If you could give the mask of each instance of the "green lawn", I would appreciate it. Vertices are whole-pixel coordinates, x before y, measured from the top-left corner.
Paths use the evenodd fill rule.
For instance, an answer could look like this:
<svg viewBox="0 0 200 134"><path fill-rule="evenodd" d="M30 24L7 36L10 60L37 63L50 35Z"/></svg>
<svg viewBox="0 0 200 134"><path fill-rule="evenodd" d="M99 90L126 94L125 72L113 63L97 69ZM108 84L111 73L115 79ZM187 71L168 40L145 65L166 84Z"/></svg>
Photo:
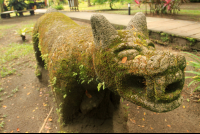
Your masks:
<svg viewBox="0 0 200 134"><path fill-rule="evenodd" d="M87 6L87 2L80 2L79 5L79 10L82 11L88 11L97 10L110 9L109 4L110 3L104 3L106 4L100 5L96 4L94 7L94 5L90 7ZM127 12L126 10L118 11L104 11L108 13L121 14L128 14L128 3L123 3L123 4L118 2L113 4L113 9L127 9ZM149 5L142 4L140 7L140 9L134 1L131 5L131 14L133 14L137 12L143 12L145 13L146 11L146 7L147 9L147 13L149 13ZM191 10L187 9L183 9L185 8L182 9L178 12L178 14L195 15L200 15L200 7L199 10L192 10L192 7ZM64 10L68 11L70 10L68 5L64 5ZM183 6L185 7L185 5Z"/></svg>

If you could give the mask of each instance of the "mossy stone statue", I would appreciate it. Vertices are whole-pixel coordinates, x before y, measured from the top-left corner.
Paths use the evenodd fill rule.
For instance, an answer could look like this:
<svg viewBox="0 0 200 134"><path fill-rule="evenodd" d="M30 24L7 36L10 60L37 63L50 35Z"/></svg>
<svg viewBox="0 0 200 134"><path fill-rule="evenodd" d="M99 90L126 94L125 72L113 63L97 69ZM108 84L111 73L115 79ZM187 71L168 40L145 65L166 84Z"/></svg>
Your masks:
<svg viewBox="0 0 200 134"><path fill-rule="evenodd" d="M65 122L74 118L79 114L90 114L99 118L110 118L112 111L119 103L120 97L155 112L165 112L170 111L180 106L182 98L180 94L184 84L184 69L186 66L186 61L184 56L167 52L155 50L155 46L149 39L147 29L146 18L143 13L137 13L129 23L125 30L116 30L105 17L99 14L92 15L91 20L91 27L80 26L68 17L63 14L53 10L53 12L50 11L38 19L34 27L33 34L33 38L35 54L38 64L37 70L39 79L42 79L42 72L43 68L47 68L49 74L49 78L58 103L58 104L62 103L61 108L62 117Z"/></svg>

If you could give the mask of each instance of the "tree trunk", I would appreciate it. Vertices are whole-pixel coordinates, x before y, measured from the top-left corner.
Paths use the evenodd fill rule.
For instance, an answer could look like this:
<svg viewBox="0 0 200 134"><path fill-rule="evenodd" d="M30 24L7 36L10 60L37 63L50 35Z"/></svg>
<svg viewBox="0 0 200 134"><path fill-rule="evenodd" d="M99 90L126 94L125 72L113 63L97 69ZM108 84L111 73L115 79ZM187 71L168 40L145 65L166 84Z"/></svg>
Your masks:
<svg viewBox="0 0 200 134"><path fill-rule="evenodd" d="M88 7L92 6L91 5L90 0L88 0Z"/></svg>
<svg viewBox="0 0 200 134"><path fill-rule="evenodd" d="M4 4L4 0L0 0L0 13L4 11L3 4Z"/></svg>
<svg viewBox="0 0 200 134"><path fill-rule="evenodd" d="M113 10L112 6L112 2L111 0L110 5L111 10Z"/></svg>
<svg viewBox="0 0 200 134"><path fill-rule="evenodd" d="M3 12L3 5L4 4L0 3L0 13Z"/></svg>

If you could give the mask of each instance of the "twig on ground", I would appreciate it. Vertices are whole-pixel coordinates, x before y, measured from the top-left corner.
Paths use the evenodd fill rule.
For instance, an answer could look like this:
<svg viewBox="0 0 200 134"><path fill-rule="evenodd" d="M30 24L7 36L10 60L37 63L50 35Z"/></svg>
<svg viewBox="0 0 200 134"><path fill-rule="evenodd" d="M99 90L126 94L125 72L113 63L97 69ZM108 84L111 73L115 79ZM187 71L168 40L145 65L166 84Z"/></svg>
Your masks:
<svg viewBox="0 0 200 134"><path fill-rule="evenodd" d="M40 134L42 130L43 130L44 126L45 125L48 118L52 111L53 107L52 107L50 111L43 124L39 132Z"/></svg>

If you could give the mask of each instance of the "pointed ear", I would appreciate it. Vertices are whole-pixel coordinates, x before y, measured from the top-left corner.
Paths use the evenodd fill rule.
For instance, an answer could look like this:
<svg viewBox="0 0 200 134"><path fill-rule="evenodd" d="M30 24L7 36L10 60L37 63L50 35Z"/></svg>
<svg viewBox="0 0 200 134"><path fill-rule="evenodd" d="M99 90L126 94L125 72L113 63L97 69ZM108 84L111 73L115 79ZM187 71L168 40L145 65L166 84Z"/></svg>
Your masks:
<svg viewBox="0 0 200 134"><path fill-rule="evenodd" d="M135 14L128 24L127 28L126 29L126 30L137 29L137 31L143 33L141 34L145 35L146 38L149 38L149 36L147 28L146 16L141 12L139 12Z"/></svg>
<svg viewBox="0 0 200 134"><path fill-rule="evenodd" d="M92 14L91 20L91 24L94 40L96 48L97 47L101 45L102 48L107 48L112 41L117 35L117 31L115 29L107 19L102 15L98 14L94 14L93 16Z"/></svg>

